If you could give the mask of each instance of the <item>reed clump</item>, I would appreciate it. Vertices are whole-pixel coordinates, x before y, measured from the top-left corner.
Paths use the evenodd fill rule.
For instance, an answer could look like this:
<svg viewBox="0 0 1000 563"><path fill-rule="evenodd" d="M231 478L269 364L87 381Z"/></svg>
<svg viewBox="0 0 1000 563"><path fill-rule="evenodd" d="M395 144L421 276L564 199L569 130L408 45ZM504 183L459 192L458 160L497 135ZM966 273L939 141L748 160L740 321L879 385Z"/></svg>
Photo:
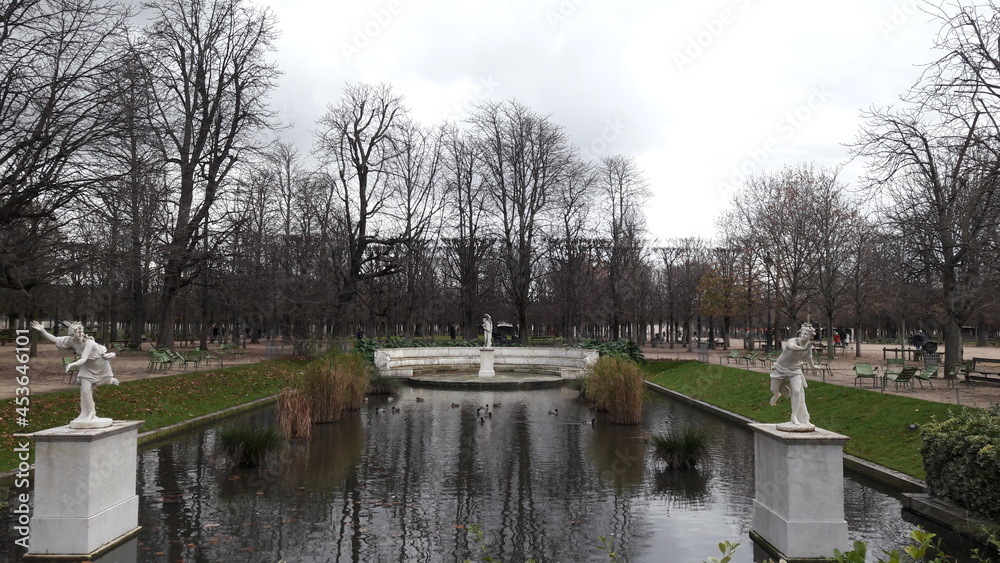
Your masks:
<svg viewBox="0 0 1000 563"><path fill-rule="evenodd" d="M397 378L388 377L377 374L374 370L369 380L368 393L378 395L390 395L396 393L401 385Z"/></svg>
<svg viewBox="0 0 1000 563"><path fill-rule="evenodd" d="M685 470L694 469L707 456L709 443L712 435L706 429L689 427L684 429L661 433L654 433L649 436L654 447L655 457L665 463L668 469Z"/></svg>
<svg viewBox="0 0 1000 563"><path fill-rule="evenodd" d="M311 402L299 387L284 387L281 392L278 399L278 426L286 439L310 439L312 432L312 415Z"/></svg>
<svg viewBox="0 0 1000 563"><path fill-rule="evenodd" d="M638 365L626 359L606 356L601 358L589 368L584 383L585 394L593 400L596 408L609 413L609 421L616 424L634 425L641 422L645 384L644 376Z"/></svg>
<svg viewBox="0 0 1000 563"><path fill-rule="evenodd" d="M309 399L314 423L323 423L340 421L344 410L359 410L363 403L373 369L370 363L356 353L327 354L309 363L304 370L304 391Z"/></svg>
<svg viewBox="0 0 1000 563"><path fill-rule="evenodd" d="M250 422L243 422L225 427L219 430L219 437L223 446L231 460L239 466L252 467L262 465L266 460L267 455L281 443L281 433L274 425L263 425Z"/></svg>

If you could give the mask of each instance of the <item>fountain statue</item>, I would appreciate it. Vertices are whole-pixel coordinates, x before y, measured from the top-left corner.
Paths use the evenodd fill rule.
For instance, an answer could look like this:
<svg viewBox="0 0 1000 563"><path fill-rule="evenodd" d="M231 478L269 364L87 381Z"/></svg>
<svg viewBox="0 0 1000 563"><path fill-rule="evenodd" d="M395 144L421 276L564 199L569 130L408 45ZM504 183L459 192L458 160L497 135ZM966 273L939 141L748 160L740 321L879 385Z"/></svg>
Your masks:
<svg viewBox="0 0 1000 563"><path fill-rule="evenodd" d="M484 342L485 340L484 348L488 349L492 349L492 335L493 325L491 317L489 314L485 314L482 324L484 331Z"/></svg>
<svg viewBox="0 0 1000 563"><path fill-rule="evenodd" d="M774 407L782 395L790 398L792 410L790 422L777 425L778 430L796 432L808 432L816 429L811 423L805 400L805 390L808 386L803 372L802 363L807 364L810 368L815 369L812 354L812 339L816 332L810 323L804 323L800 328L798 336L784 343L783 350L775 362L770 375L772 396L770 403Z"/></svg>
<svg viewBox="0 0 1000 563"><path fill-rule="evenodd" d="M114 377L109 360L115 357L114 353L107 352L106 348L98 343L90 336L85 334L83 325L78 322L69 323L67 336L56 337L46 331L38 321L32 321L32 327L46 339L55 344L59 349L73 349L79 358L66 366L66 371L79 370L76 378L81 388L79 417L70 422L70 429L88 429L105 428L112 425L112 419L97 417L95 403L93 397L93 388L103 384L119 385L119 381Z"/></svg>

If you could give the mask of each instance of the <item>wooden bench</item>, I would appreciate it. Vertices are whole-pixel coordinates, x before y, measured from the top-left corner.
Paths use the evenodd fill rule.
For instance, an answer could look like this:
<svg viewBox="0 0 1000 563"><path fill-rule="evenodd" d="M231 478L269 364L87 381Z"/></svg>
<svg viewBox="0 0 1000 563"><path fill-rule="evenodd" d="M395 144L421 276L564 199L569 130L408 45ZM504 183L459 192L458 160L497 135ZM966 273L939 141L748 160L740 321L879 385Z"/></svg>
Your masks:
<svg viewBox="0 0 1000 563"><path fill-rule="evenodd" d="M1000 383L1000 359L986 358L973 358L970 365L965 371L966 384L972 385L973 380L991 383Z"/></svg>

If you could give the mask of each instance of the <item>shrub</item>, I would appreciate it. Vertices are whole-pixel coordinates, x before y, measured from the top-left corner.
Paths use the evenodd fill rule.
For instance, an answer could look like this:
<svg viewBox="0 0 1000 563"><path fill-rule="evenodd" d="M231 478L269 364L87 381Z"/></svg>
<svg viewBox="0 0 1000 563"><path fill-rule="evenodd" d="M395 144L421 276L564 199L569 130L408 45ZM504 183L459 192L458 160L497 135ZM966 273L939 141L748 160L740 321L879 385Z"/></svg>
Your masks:
<svg viewBox="0 0 1000 563"><path fill-rule="evenodd" d="M287 387L282 389L278 402L278 419L279 427L286 439L310 439L312 431L312 415L310 401L299 388Z"/></svg>
<svg viewBox="0 0 1000 563"><path fill-rule="evenodd" d="M313 418L313 422L320 423L339 421L344 410L358 410L361 406L368 388L369 378L373 372L373 365L357 354L352 353L344 354L330 353L309 363L304 370L305 392L309 400Z"/></svg>
<svg viewBox="0 0 1000 563"><path fill-rule="evenodd" d="M596 408L609 412L611 422L617 424L640 424L645 386L643 374L637 364L621 358L605 356L589 367L584 383L585 394L594 400Z"/></svg>
<svg viewBox="0 0 1000 563"><path fill-rule="evenodd" d="M947 420L927 425L922 432L923 444L920 450L923 460L929 492L933 495L953 502L990 519L1000 519L1000 487L996 487L1000 479L1000 404L987 410L966 411Z"/></svg>
<svg viewBox="0 0 1000 563"><path fill-rule="evenodd" d="M644 355L639 347L634 341L627 339L621 339L610 342L598 340L587 340L582 342L579 346L580 348L597 350L602 357L607 356L626 359L636 363L644 361Z"/></svg>
<svg viewBox="0 0 1000 563"><path fill-rule="evenodd" d="M279 430L272 425L264 426L249 422L243 422L235 425L224 427L218 432L222 444L230 458L239 466L251 467L263 464L268 453L280 444L281 438Z"/></svg>
<svg viewBox="0 0 1000 563"><path fill-rule="evenodd" d="M706 430L699 428L688 427L680 431L673 431L665 433L655 433L650 435L650 439L654 446L656 458L664 462L669 469L687 470L695 468L699 462L707 455L710 438L710 433Z"/></svg>

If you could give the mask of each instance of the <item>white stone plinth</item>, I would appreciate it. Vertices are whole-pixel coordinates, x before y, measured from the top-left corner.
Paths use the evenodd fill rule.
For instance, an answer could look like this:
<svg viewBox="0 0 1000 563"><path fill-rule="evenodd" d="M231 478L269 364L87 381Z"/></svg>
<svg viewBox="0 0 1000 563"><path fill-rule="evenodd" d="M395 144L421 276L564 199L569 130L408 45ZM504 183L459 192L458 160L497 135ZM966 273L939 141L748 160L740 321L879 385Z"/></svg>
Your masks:
<svg viewBox="0 0 1000 563"><path fill-rule="evenodd" d="M494 354L495 350L492 348L482 348L480 351L480 364L479 377L492 377L496 375L494 369Z"/></svg>
<svg viewBox="0 0 1000 563"><path fill-rule="evenodd" d="M28 555L65 555L88 556L134 532L138 526L138 498L136 491L137 434L142 421L115 421L110 427L96 429L73 429L66 425L31 434L36 443L35 465L34 508L30 524L30 544Z"/></svg>
<svg viewBox="0 0 1000 563"><path fill-rule="evenodd" d="M788 432L778 430L774 424L750 424L755 433L755 489L754 510L751 531L776 551L773 555L790 561L831 557L835 549L845 550L849 548L844 510L843 465L843 444L848 441L848 437L818 428L812 432Z"/></svg>

